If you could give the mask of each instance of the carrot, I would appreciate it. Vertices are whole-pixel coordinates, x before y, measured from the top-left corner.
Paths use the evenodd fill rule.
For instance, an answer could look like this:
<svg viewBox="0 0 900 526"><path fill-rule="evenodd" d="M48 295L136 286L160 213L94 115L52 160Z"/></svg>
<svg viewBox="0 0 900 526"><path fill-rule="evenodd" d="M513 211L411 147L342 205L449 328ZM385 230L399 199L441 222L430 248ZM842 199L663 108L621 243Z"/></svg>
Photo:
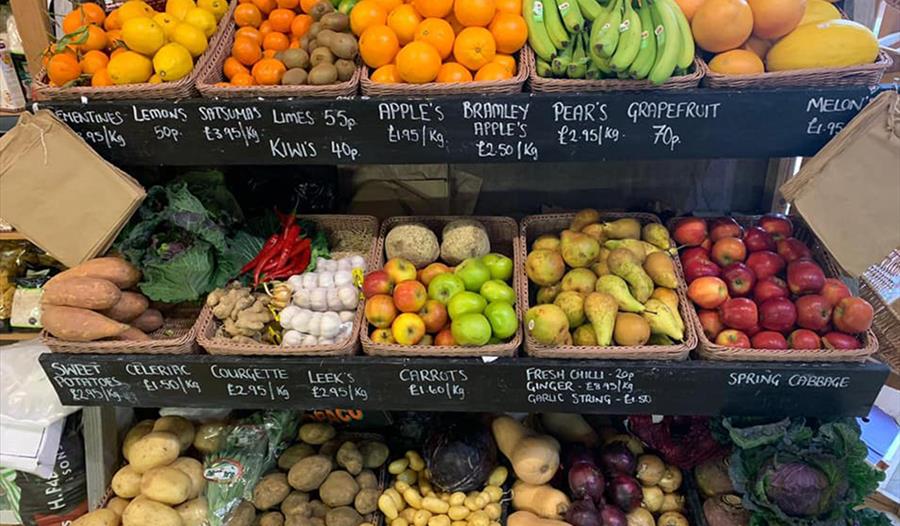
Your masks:
<svg viewBox="0 0 900 526"><path fill-rule="evenodd" d="M112 320L101 314L87 309L65 306L50 305L44 304L42 308L42 325L48 332L59 339L73 341L91 341L116 336L128 330L129 325Z"/></svg>
<svg viewBox="0 0 900 526"><path fill-rule="evenodd" d="M114 320L122 322L129 322L137 318L146 311L149 306L149 301L143 294L126 291L121 293L121 297L117 303L108 309L101 311L102 314Z"/></svg>
<svg viewBox="0 0 900 526"><path fill-rule="evenodd" d="M44 285L41 301L46 304L62 306L78 307L89 309L107 309L112 307L120 301L122 294L121 290L112 282L105 279L89 277L72 277L62 280L51 280Z"/></svg>

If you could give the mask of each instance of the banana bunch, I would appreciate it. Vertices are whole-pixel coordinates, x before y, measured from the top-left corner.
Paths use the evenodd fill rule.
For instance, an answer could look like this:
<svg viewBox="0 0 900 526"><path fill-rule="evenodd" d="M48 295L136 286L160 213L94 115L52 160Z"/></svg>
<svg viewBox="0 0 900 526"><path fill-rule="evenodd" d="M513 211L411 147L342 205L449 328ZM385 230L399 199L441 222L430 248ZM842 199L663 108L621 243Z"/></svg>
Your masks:
<svg viewBox="0 0 900 526"><path fill-rule="evenodd" d="M523 13L529 29L529 43L537 56L537 74L542 77L581 79L619 78L624 79L647 79L656 84L662 84L675 74L681 74L691 67L695 55L694 41L688 21L674 0L637 0L637 8L632 4L632 0L609 0L605 6L594 0L523 0Z"/></svg>

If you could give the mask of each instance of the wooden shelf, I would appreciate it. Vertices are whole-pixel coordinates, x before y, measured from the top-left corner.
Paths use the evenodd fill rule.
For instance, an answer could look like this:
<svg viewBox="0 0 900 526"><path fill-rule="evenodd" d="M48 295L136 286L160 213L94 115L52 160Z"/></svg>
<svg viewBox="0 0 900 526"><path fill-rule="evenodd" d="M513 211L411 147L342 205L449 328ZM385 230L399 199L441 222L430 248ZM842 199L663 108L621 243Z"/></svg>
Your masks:
<svg viewBox="0 0 900 526"><path fill-rule="evenodd" d="M10 232L0 232L0 240L27 240L27 238L22 234L16 231L12 231Z"/></svg>

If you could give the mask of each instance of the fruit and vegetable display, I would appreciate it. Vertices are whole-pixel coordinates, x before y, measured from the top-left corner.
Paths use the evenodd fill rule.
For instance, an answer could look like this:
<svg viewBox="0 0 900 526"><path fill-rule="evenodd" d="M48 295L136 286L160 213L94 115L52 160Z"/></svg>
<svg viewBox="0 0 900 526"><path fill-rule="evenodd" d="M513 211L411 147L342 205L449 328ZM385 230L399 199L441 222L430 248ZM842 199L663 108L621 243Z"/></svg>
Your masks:
<svg viewBox="0 0 900 526"><path fill-rule="evenodd" d="M399 0L362 0L354 4L350 13L350 25L353 33L359 36L360 55L364 63L371 69L370 78L375 83L407 83L411 84L495 81L510 79L517 74L516 54L527 41L529 33L519 0L414 0L410 2Z"/></svg>
<svg viewBox="0 0 900 526"><path fill-rule="evenodd" d="M350 19L346 13L338 11L332 3L326 0L262 0L240 3L234 10L234 22L237 27L229 56L223 64L223 73L228 82L221 83L226 86L327 85L348 81L356 71L359 46L356 36L350 32Z"/></svg>
<svg viewBox="0 0 900 526"><path fill-rule="evenodd" d="M362 287L366 299L365 316L372 329L370 337L373 342L404 345L479 346L507 341L518 331L518 319L515 308L516 292L511 285L514 267L511 257L491 251L491 243L483 224L474 220L455 220L444 225L439 241L437 234L424 224L416 223L402 224L391 229L385 238L384 249L387 260L383 268L366 274Z"/></svg>
<svg viewBox="0 0 900 526"><path fill-rule="evenodd" d="M627 217L605 222L598 211L586 208L575 215L569 227L558 234L543 234L533 240L525 265L526 273L536 292L533 306L526 312L525 321L528 334L541 345L609 346L671 345L685 338L685 326L680 314L678 294L679 276L669 251L673 250L667 229L659 223L642 224L638 219Z"/></svg>
<svg viewBox="0 0 900 526"><path fill-rule="evenodd" d="M698 316L706 339L721 346L760 349L859 349L864 346L859 336L869 330L873 317L873 307L862 298L852 296L849 288L838 278L828 278L820 265L813 259L811 249L802 241L794 236L794 226L789 217L770 213L746 228L727 216L709 221L695 217L679 219L672 229L672 237L682 248L680 256L688 287L688 296L698 309Z"/></svg>
<svg viewBox="0 0 900 526"><path fill-rule="evenodd" d="M101 87L118 85L173 82L188 76L193 70L198 59L208 49L209 41L217 31L219 21L229 10L228 0L167 0L164 12L157 12L143 0L129 0L108 13L98 4L89 2L81 3L62 20L62 31L66 34L45 53L44 64L51 85L60 87L81 86Z"/></svg>

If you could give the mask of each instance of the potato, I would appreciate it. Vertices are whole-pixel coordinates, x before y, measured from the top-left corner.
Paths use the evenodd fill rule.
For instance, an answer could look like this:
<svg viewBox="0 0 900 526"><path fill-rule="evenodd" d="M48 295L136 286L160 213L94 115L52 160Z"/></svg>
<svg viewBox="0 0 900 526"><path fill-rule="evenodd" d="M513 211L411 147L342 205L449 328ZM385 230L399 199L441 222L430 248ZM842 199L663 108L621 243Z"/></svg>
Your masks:
<svg viewBox="0 0 900 526"><path fill-rule="evenodd" d="M178 439L180 444L181 452L185 451L192 445L195 435L194 425L184 417L174 416L165 416L158 419L154 424L153 431L164 432L169 432L175 435Z"/></svg>
<svg viewBox="0 0 900 526"><path fill-rule="evenodd" d="M298 515L311 516L312 511L308 505L310 499L308 493L293 491L280 503L280 508L283 514L287 516L292 515Z"/></svg>
<svg viewBox="0 0 900 526"><path fill-rule="evenodd" d="M179 514L172 508L166 505L145 497L141 496L131 501L122 516L122 526L185 526Z"/></svg>
<svg viewBox="0 0 900 526"><path fill-rule="evenodd" d="M179 470L189 477L191 481L191 490L188 499L194 499L203 494L206 487L206 480L203 474L203 465L198 461L189 457L180 457L173 462L169 467Z"/></svg>
<svg viewBox="0 0 900 526"><path fill-rule="evenodd" d="M359 486L354 478L348 472L341 470L330 473L319 489L319 494L323 503L333 508L352 504L356 495L359 491Z"/></svg>
<svg viewBox="0 0 900 526"><path fill-rule="evenodd" d="M321 445L318 452L321 456L322 455L329 457L334 457L343 442L336 438L334 438Z"/></svg>
<svg viewBox="0 0 900 526"><path fill-rule="evenodd" d="M314 455L305 458L294 464L289 471L288 476L288 481L291 487L297 490L307 492L317 490L328 476L332 468L332 462L330 458L320 455Z"/></svg>
<svg viewBox="0 0 900 526"><path fill-rule="evenodd" d="M288 447L278 458L278 467L283 470L289 470L298 461L315 454L314 450L309 444L301 443Z"/></svg>
<svg viewBox="0 0 900 526"><path fill-rule="evenodd" d="M155 309L147 309L136 318L130 321L130 325L147 333L152 333L164 325L164 319L161 312Z"/></svg>
<svg viewBox="0 0 900 526"><path fill-rule="evenodd" d="M118 301L111 307L100 313L114 320L127 323L137 318L147 310L149 306L149 301L147 297L142 294L128 291L123 291Z"/></svg>
<svg viewBox="0 0 900 526"><path fill-rule="evenodd" d="M71 277L89 277L109 280L121 289L129 289L135 286L141 278L140 271L133 265L121 258L113 257L101 257L89 260L54 276L51 281L67 279Z"/></svg>
<svg viewBox="0 0 900 526"><path fill-rule="evenodd" d="M354 507L358 513L365 515L377 511L377 502L380 495L380 490L373 488L369 488L367 489L361 489L357 494L354 500Z"/></svg>
<svg viewBox="0 0 900 526"><path fill-rule="evenodd" d="M105 507L113 511L120 516L123 514L124 510L130 502L130 499L126 499L119 497L112 497L107 503Z"/></svg>
<svg viewBox="0 0 900 526"><path fill-rule="evenodd" d="M56 338L69 341L90 341L117 336L130 328L127 324L117 322L92 310L81 308L43 304L41 318L43 327Z"/></svg>
<svg viewBox="0 0 900 526"><path fill-rule="evenodd" d="M188 501L176 507L175 509L182 519L184 526L208 526L208 507L206 498L201 496Z"/></svg>
<svg viewBox="0 0 900 526"><path fill-rule="evenodd" d="M193 444L195 448L201 453L208 455L217 451L221 448L222 439L228 426L220 421L202 424L196 428Z"/></svg>
<svg viewBox="0 0 900 526"><path fill-rule="evenodd" d="M329 509L321 500L315 499L317 500L311 500L308 504L311 511L311 516L315 518L319 518L324 519Z"/></svg>
<svg viewBox="0 0 900 526"><path fill-rule="evenodd" d="M154 424L154 420L143 420L132 427L127 433L123 441L122 450L123 456L127 460L129 460L130 450L131 446L141 438L151 432Z"/></svg>
<svg viewBox="0 0 900 526"><path fill-rule="evenodd" d="M130 464L137 473L143 473L155 467L166 466L177 460L180 450L180 442L177 436L168 432L152 431L137 441L130 447Z"/></svg>
<svg viewBox="0 0 900 526"><path fill-rule="evenodd" d="M192 489L192 480L188 475L177 469L166 466L159 466L146 471L141 478L140 489L142 495L158 502L172 506L180 504L189 499Z"/></svg>
<svg viewBox="0 0 900 526"><path fill-rule="evenodd" d="M358 444L358 447L363 456L363 464L365 468L377 468L381 466L387 461L389 454L389 448L383 443L375 441L366 441Z"/></svg>
<svg viewBox="0 0 900 526"><path fill-rule="evenodd" d="M363 471L356 476L356 480L361 489L378 489L378 480L374 472L368 469L364 469Z"/></svg>
<svg viewBox="0 0 900 526"><path fill-rule="evenodd" d="M308 517L300 515L294 515L292 516L286 516L284 526L325 526L325 522L324 519L316 517Z"/></svg>
<svg viewBox="0 0 900 526"><path fill-rule="evenodd" d="M263 477L257 484L253 491L253 504L259 510L264 511L274 507L282 503L291 492L291 488L288 483L286 474L278 472L270 474Z"/></svg>
<svg viewBox="0 0 900 526"><path fill-rule="evenodd" d="M131 465L125 465L116 472L112 478L111 485L113 492L119 497L126 499L130 499L138 496L141 492L141 485L142 475L134 470Z"/></svg>
<svg viewBox="0 0 900 526"><path fill-rule="evenodd" d="M231 514L225 522L225 526L251 526L255 519L256 513L255 507L249 502L243 499L240 504L233 510Z"/></svg>
<svg viewBox="0 0 900 526"><path fill-rule="evenodd" d="M267 512L261 515L259 515L254 523L254 526L284 526L285 519L281 512L274 511L272 512Z"/></svg>
<svg viewBox="0 0 900 526"><path fill-rule="evenodd" d="M113 511L108 509L99 509L82 516L71 523L71 526L119 526L120 522L120 516Z"/></svg>
<svg viewBox="0 0 900 526"><path fill-rule="evenodd" d="M363 517L352 508L345 506L331 509L327 514L325 518L325 522L326 526L359 526L363 521Z"/></svg>
<svg viewBox="0 0 900 526"><path fill-rule="evenodd" d="M50 279L43 287L41 302L50 305L76 307L95 310L110 309L120 301L123 292L115 284L108 280L89 277L71 277L63 280Z"/></svg>
<svg viewBox="0 0 900 526"><path fill-rule="evenodd" d="M342 444L336 453L336 461L338 465L346 469L350 474L355 475L359 474L362 470L363 466L363 454L357 449L357 445L352 442L348 441Z"/></svg>
<svg viewBox="0 0 900 526"><path fill-rule="evenodd" d="M336 430L330 424L322 423L307 423L300 427L298 434L300 440L308 444L315 445L322 445L336 436Z"/></svg>

